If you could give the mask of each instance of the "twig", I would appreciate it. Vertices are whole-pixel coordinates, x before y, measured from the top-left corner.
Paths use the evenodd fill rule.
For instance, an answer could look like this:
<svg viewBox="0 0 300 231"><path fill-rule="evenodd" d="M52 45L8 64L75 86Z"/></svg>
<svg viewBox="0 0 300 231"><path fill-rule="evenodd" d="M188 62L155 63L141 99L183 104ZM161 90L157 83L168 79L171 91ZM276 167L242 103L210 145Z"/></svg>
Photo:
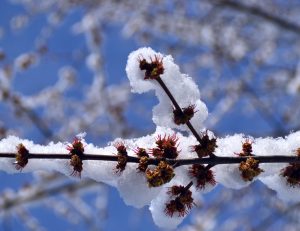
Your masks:
<svg viewBox="0 0 300 231"><path fill-rule="evenodd" d="M183 115L183 112L181 108L178 104L177 102L168 88L160 77L155 78L170 99L174 106L176 110L180 111ZM201 138L199 134L197 132L193 126L190 122L191 121L187 121L186 124L199 143L201 143Z"/></svg>

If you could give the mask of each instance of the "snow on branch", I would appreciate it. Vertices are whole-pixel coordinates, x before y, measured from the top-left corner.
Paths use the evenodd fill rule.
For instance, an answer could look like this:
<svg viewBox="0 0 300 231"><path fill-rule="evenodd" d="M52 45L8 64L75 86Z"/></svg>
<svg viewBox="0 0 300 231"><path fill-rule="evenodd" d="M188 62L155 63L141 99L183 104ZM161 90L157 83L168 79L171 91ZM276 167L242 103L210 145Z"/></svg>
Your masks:
<svg viewBox="0 0 300 231"><path fill-rule="evenodd" d="M288 201L300 201L300 132L292 133L284 138L254 138L239 134L222 138L215 137L213 132L206 130L202 124L208 114L206 106L200 99L199 89L190 77L180 73L178 66L174 63L171 56L164 56L148 48L142 48L129 55L126 71L133 91L139 93L154 90L159 100L158 104L153 110L153 122L157 125L155 133L143 137L132 139L118 139L101 148L86 142L83 134L78 134L71 143L52 142L45 146L36 144L31 141L12 136L0 140L0 170L10 173L31 172L39 170L56 171L72 177L89 178L116 187L126 204L139 208L148 205L155 223L162 228L175 228L196 204L197 199L203 193L209 192L218 184L231 188L239 189L248 185L254 181L259 180L270 188L276 191L281 199ZM189 131L188 135L184 135L179 131Z"/></svg>

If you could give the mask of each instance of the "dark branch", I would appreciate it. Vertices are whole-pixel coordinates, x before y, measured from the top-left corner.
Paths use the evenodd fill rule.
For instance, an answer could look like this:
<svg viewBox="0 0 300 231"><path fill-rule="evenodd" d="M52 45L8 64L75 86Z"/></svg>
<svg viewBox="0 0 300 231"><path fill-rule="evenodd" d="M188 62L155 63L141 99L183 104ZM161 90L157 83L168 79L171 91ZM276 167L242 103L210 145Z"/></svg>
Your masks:
<svg viewBox="0 0 300 231"><path fill-rule="evenodd" d="M245 156L241 157L237 156L232 157L228 156L224 157L213 156L213 157L202 158L180 159L167 159L166 161L171 165L176 167L185 165L200 164L218 165L223 164L237 164L241 162L246 160L249 156ZM280 155L276 156L254 156L256 157L250 156L257 160L261 163L300 163L300 157L296 156L285 156ZM28 159L65 159L67 160L71 158L71 154L37 154L39 153L34 154L30 153L28 156ZM118 162L118 155L103 155L85 154L82 156L82 160L88 160L109 161L113 161ZM11 153L0 153L0 158L15 158L17 154ZM128 156L127 163L139 163L139 157ZM149 158L149 165L159 165L160 159L153 158Z"/></svg>

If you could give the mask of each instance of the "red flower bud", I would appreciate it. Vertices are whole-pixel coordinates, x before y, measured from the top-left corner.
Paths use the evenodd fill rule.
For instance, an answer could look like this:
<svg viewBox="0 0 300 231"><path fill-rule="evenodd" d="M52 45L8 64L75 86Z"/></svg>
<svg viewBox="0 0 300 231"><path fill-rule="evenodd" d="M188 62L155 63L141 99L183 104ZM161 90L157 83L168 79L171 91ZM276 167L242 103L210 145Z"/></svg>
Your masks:
<svg viewBox="0 0 300 231"><path fill-rule="evenodd" d="M196 152L199 158L200 158L213 155L214 152L217 147L216 140L217 142L216 138L210 138L207 133L207 130L202 136L200 142L200 144L196 145L195 144L192 148L192 151Z"/></svg>
<svg viewBox="0 0 300 231"><path fill-rule="evenodd" d="M183 124L185 124L194 116L195 112L195 105L191 105L187 107L182 109L183 110L174 109L173 112L173 117L174 123L178 125Z"/></svg>
<svg viewBox="0 0 300 231"><path fill-rule="evenodd" d="M240 164L239 169L241 173L242 178L246 181L251 181L257 176L264 171L260 168L259 167L259 161L254 159L253 157L248 157L246 161L242 161Z"/></svg>
<svg viewBox="0 0 300 231"><path fill-rule="evenodd" d="M156 54L153 61L151 57L150 58L150 62L147 62L145 58L141 57L140 56L138 60L139 62L139 66L141 70L145 70L145 74L144 79L156 79L161 76L160 75L164 73L164 69L163 65L162 58L159 58Z"/></svg>
<svg viewBox="0 0 300 231"><path fill-rule="evenodd" d="M17 148L16 160L15 163L14 161L15 167L17 170L21 170L27 165L28 161L29 152L26 148L21 142L16 148Z"/></svg>
<svg viewBox="0 0 300 231"><path fill-rule="evenodd" d="M128 156L126 148L123 142L118 142L114 145L118 152L118 162L116 168L116 172L119 173L123 172L125 170L127 163Z"/></svg>
<svg viewBox="0 0 300 231"><path fill-rule="evenodd" d="M67 146L67 150L69 151L71 155L70 164L73 168L73 173L72 171L71 176L81 177L81 173L83 169L83 163L82 159L84 154L84 144L83 144L81 139L76 137L75 137L73 142Z"/></svg>
<svg viewBox="0 0 300 231"><path fill-rule="evenodd" d="M192 192L188 188L192 185L191 184L187 186L189 187L180 186L182 185L178 186L176 185L171 187L167 193L172 197L176 198L171 200L166 204L165 211L166 215L172 217L176 211L177 213L178 211L178 216L185 216L195 204L193 199L192 196Z"/></svg>
<svg viewBox="0 0 300 231"><path fill-rule="evenodd" d="M193 164L189 169L189 175L194 178L196 178L197 183L196 188L200 189L204 189L205 188L207 184L211 184L213 187L216 183L214 176L213 171L206 166L205 166L201 164Z"/></svg>

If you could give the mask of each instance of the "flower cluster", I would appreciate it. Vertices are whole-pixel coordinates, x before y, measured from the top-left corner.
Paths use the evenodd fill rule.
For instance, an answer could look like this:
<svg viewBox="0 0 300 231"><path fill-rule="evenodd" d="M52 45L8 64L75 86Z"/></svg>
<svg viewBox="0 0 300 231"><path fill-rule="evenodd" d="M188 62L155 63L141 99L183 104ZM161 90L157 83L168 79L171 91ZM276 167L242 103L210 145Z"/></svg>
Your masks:
<svg viewBox="0 0 300 231"><path fill-rule="evenodd" d="M195 105L191 105L187 107L182 109L183 110L175 109L173 111L173 117L174 123L178 125L185 124L192 119L195 113Z"/></svg>
<svg viewBox="0 0 300 231"><path fill-rule="evenodd" d="M127 163L128 156L126 148L123 142L118 142L115 144L115 148L116 148L118 152L117 154L118 158L118 162L116 168L116 172L120 173L124 171L126 167Z"/></svg>
<svg viewBox="0 0 300 231"><path fill-rule="evenodd" d="M76 176L81 177L81 173L83 169L83 164L82 160L84 153L84 146L81 139L76 137L75 138L71 145L70 143L67 147L67 149L71 155L70 164L73 168L73 172L71 174L72 176Z"/></svg>
<svg viewBox="0 0 300 231"><path fill-rule="evenodd" d="M216 181L214 177L213 171L211 170L209 165L205 166L201 164L194 164L190 167L189 168L189 173L190 177L195 178L197 183L196 186L199 189L203 189L205 188L207 184L209 184L213 186L216 184Z"/></svg>
<svg viewBox="0 0 300 231"><path fill-rule="evenodd" d="M171 181L175 175L173 167L169 163L168 165L167 159L176 159L179 153L178 148L178 138L175 133L172 135L158 135L155 142L156 148L149 149L149 153L154 156L157 161L157 166L153 168L149 168L149 155L146 149L141 147L137 147L134 151L139 159L139 164L137 168L140 172L144 172L149 187L158 187ZM125 170L128 160L128 156L126 148L123 142L117 142L115 145L118 151L118 163L116 167L118 174Z"/></svg>
<svg viewBox="0 0 300 231"><path fill-rule="evenodd" d="M292 187L300 186L300 164L298 163L291 163L286 167L282 169L280 175L284 177L285 177L286 180L288 185L289 185ZM300 156L300 148L297 148L296 153L299 158Z"/></svg>
<svg viewBox="0 0 300 231"><path fill-rule="evenodd" d="M209 136L207 130L202 136L200 140L200 144L196 145L195 144L192 148L192 151L196 152L199 158L205 157L208 156L213 156L213 154L216 148L217 148L217 143L216 145L217 139L213 137L211 139Z"/></svg>
<svg viewBox="0 0 300 231"><path fill-rule="evenodd" d="M283 169L281 171L280 175L286 178L287 183L291 186L293 187L300 186L300 164L294 163L289 165Z"/></svg>
<svg viewBox="0 0 300 231"><path fill-rule="evenodd" d="M156 148L151 149L150 153L155 157L158 158L165 159L163 158L170 159L176 159L179 153L178 146L177 141L178 143L178 138L175 133L174 135L168 136L164 135L163 137L159 135L157 138L156 143Z"/></svg>
<svg viewBox="0 0 300 231"><path fill-rule="evenodd" d="M165 211L166 215L170 216L171 217L177 212L179 217L180 216L185 216L195 204L192 196L192 192L188 188L192 185L190 184L186 187L185 187L181 185L177 186L177 185L172 186L169 190L168 193L171 197L176 197L167 203L166 204Z"/></svg>
<svg viewBox="0 0 300 231"><path fill-rule="evenodd" d="M259 161L254 159L253 157L248 157L246 161L242 161L240 164L239 169L241 173L242 178L246 181L251 181L261 173L265 171L260 168L259 167Z"/></svg>
<svg viewBox="0 0 300 231"><path fill-rule="evenodd" d="M16 148L17 148L16 161L14 162L15 166L16 169L19 170L23 169L27 164L28 162L28 158L29 152L26 148L21 142Z"/></svg>
<svg viewBox="0 0 300 231"><path fill-rule="evenodd" d="M251 141L248 137L242 145L242 152L238 153L239 156L255 156L252 153L252 145L253 141Z"/></svg>
<svg viewBox="0 0 300 231"><path fill-rule="evenodd" d="M161 76L160 75L164 73L164 69L163 65L162 58L159 58L156 54L153 60L150 56L150 62L146 62L148 61L144 58L142 57L139 58L139 66L141 70L145 70L145 74L144 79L156 79Z"/></svg>
<svg viewBox="0 0 300 231"><path fill-rule="evenodd" d="M149 169L149 167L146 171L146 176L149 188L150 187L158 187L166 183L170 182L175 175L173 167L170 165L165 161L160 161L158 165L158 166L153 169Z"/></svg>
<svg viewBox="0 0 300 231"><path fill-rule="evenodd" d="M147 149L141 148L137 148L135 151L136 155L140 158L138 167L137 169L142 172L145 172L146 171L148 167L149 155L146 150Z"/></svg>

